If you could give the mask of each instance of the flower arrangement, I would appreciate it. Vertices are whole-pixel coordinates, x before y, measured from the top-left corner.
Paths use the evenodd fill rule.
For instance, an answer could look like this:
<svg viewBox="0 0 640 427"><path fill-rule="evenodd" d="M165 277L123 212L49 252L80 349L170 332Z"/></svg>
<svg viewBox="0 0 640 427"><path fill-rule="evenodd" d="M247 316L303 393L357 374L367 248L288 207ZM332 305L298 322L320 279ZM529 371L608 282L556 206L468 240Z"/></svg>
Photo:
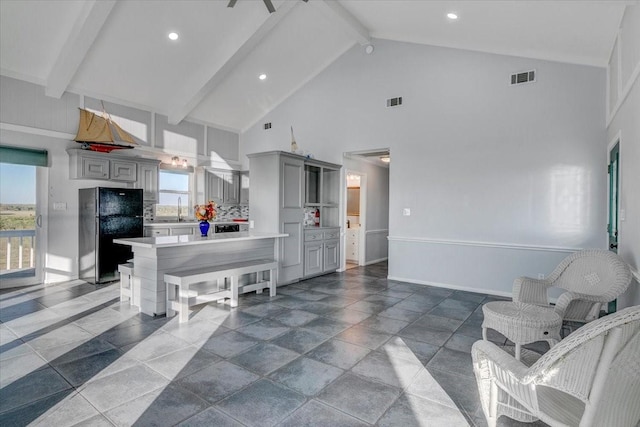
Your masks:
<svg viewBox="0 0 640 427"><path fill-rule="evenodd" d="M207 204L201 205L197 205L193 208L195 208L195 216L197 220L202 221L209 221L215 219L217 214L215 202L210 200Z"/></svg>

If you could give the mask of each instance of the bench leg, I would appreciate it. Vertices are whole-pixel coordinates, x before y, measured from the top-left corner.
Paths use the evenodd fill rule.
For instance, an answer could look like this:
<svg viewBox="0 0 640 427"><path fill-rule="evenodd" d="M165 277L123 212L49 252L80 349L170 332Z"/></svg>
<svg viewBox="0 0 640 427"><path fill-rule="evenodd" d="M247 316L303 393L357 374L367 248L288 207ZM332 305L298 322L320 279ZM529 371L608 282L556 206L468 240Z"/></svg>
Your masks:
<svg viewBox="0 0 640 427"><path fill-rule="evenodd" d="M234 275L230 277L231 297L231 304L230 302L231 307L237 307L238 305L238 295L239 291L238 286L238 277Z"/></svg>
<svg viewBox="0 0 640 427"><path fill-rule="evenodd" d="M178 286L178 293L180 310L179 317L179 323L187 322L189 319L189 298L188 285L186 288L188 289L182 289L182 287Z"/></svg>
<svg viewBox="0 0 640 427"><path fill-rule="evenodd" d="M270 271L269 269L270 278L269 276L269 281L270 297L272 297L276 296L276 282L275 277L276 271L275 269L271 269Z"/></svg>
<svg viewBox="0 0 640 427"><path fill-rule="evenodd" d="M120 273L120 301L131 301L131 276L124 273Z"/></svg>
<svg viewBox="0 0 640 427"><path fill-rule="evenodd" d="M256 271L256 283L260 283L264 282L264 279L263 272L258 271L257 273ZM263 288L260 288L256 290L256 294L260 294L263 292Z"/></svg>
<svg viewBox="0 0 640 427"><path fill-rule="evenodd" d="M175 311L171 308L172 306L172 302L176 300L176 298L175 285L168 283L166 283L166 314L167 318L175 316Z"/></svg>

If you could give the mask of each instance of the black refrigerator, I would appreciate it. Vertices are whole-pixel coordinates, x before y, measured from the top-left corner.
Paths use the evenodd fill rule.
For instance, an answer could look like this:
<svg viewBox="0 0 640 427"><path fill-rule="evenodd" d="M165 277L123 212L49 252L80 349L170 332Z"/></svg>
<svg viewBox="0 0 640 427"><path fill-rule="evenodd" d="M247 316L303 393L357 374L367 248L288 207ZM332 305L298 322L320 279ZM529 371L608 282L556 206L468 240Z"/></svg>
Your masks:
<svg viewBox="0 0 640 427"><path fill-rule="evenodd" d="M91 283L105 283L119 279L118 265L126 262L132 258L131 246L113 244L113 239L139 237L143 237L143 189L136 189L96 187L79 189L79 278Z"/></svg>

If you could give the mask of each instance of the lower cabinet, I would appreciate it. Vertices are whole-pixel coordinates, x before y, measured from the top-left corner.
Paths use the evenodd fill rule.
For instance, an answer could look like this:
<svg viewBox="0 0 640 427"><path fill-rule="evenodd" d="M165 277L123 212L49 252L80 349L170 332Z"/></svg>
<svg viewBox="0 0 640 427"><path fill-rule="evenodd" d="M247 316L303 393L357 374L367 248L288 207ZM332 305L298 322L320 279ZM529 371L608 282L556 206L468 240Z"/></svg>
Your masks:
<svg viewBox="0 0 640 427"><path fill-rule="evenodd" d="M150 227L148 226L144 227L144 236L147 237L165 236L188 235L199 233L199 225L173 225L171 226L159 226Z"/></svg>
<svg viewBox="0 0 640 427"><path fill-rule="evenodd" d="M340 263L340 247L339 240L340 228L327 228L325 229L307 229L304 233L304 277L309 277L317 275L329 273L338 270Z"/></svg>

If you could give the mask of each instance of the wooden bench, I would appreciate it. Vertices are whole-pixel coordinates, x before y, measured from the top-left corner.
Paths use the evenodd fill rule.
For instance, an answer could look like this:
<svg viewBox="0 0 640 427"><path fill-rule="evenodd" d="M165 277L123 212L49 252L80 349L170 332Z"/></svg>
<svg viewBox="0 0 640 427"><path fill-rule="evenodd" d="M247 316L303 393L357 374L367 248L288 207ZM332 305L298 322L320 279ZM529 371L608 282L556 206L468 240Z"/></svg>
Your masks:
<svg viewBox="0 0 640 427"><path fill-rule="evenodd" d="M120 274L120 301L129 301L130 305L140 308L140 294L139 283L134 278L134 265L132 261L127 263L118 265L118 270Z"/></svg>
<svg viewBox="0 0 640 427"><path fill-rule="evenodd" d="M254 291L261 293L263 289L269 288L271 297L276 295L276 282L275 278L278 262L272 259L261 259L187 270L165 273L164 280L166 287L166 314L168 318L174 316L176 311L180 312L179 323L188 321L189 315L189 307L195 305L227 298L231 300L230 307L238 307L239 277L246 274L257 273L257 283L242 286L242 293ZM217 290L212 290L210 286L196 286L197 283L217 281L218 285ZM221 284L226 278L230 279L229 289L221 289ZM264 280L261 276L264 271L269 271L269 280Z"/></svg>

